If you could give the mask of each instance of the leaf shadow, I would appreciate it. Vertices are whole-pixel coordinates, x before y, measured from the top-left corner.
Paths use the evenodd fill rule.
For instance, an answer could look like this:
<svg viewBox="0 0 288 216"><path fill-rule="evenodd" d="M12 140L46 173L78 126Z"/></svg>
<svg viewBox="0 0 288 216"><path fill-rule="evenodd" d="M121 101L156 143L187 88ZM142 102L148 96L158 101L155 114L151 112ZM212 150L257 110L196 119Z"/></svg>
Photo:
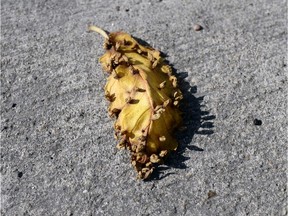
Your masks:
<svg viewBox="0 0 288 216"><path fill-rule="evenodd" d="M194 96L197 92L197 86L192 86L184 79L188 76L188 72L182 72L178 73L173 67L174 73L178 80L178 85L183 95L183 99L180 105L180 109L182 112L183 121L183 125L186 129L183 131L179 131L174 134L177 139L179 144L178 149L170 154L163 165L158 165L151 176L150 180L160 180L170 175L175 174L175 171L169 172L167 174L167 170L173 168L180 169L184 169L188 167L184 162L191 158L183 155L183 154L187 149L191 151L195 151L200 153L206 150L196 145L191 144L193 138L195 134L204 135L208 136L214 133L213 129L214 125L213 121L216 117L215 115L211 115L209 111L203 109L203 101L205 96L198 97Z"/></svg>

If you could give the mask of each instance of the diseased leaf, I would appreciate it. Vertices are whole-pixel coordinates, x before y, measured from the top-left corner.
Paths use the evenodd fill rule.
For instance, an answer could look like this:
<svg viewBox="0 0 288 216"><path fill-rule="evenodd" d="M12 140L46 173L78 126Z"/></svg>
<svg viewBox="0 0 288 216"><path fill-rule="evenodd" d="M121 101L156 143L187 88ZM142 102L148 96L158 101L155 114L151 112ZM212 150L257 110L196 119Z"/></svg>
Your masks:
<svg viewBox="0 0 288 216"><path fill-rule="evenodd" d="M105 89L105 96L110 102L108 111L111 116L116 116L116 121L114 127L116 132L116 136L119 141L117 147L129 149L131 153L131 162L138 174L138 178L143 179L149 178L154 169L154 164L162 162L164 157L171 151L176 150L178 143L172 135L174 130L181 125L181 116L178 108L179 102L183 97L181 92L177 87L177 81L176 77L172 75L172 70L170 66L166 64L158 51L150 47L144 46L138 43L135 39L125 32L113 32L109 34L95 26L90 26L88 30L97 32L105 37L104 47L106 52L100 59L103 69L109 73L109 75Z"/></svg>

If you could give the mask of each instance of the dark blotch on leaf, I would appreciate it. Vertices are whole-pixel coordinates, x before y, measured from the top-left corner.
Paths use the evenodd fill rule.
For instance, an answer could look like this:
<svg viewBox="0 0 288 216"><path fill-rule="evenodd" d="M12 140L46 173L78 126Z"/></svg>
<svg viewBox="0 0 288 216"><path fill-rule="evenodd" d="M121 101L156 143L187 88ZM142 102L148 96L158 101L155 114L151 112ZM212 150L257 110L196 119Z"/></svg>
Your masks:
<svg viewBox="0 0 288 216"><path fill-rule="evenodd" d="M135 104L139 103L139 100L135 99L132 99L128 102L131 104Z"/></svg>

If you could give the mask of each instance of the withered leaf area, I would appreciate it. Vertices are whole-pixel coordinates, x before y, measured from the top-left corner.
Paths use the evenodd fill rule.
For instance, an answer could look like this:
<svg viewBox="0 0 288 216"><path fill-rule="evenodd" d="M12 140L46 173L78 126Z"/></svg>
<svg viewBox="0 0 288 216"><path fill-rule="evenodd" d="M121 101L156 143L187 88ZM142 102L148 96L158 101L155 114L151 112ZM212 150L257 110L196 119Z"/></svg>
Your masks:
<svg viewBox="0 0 288 216"><path fill-rule="evenodd" d="M150 47L141 45L131 36L124 32L113 32L109 34L95 26L90 26L89 30L98 32L105 37L104 47L106 51L100 60L104 70L108 72L109 76L105 88L105 96L110 102L108 111L111 116L116 116L116 121L114 125L116 138L120 141L116 147L128 149L131 153L131 163L135 168L140 179L145 179L149 178L154 169L156 163L162 163L164 158L171 151L176 150L178 144L176 140L173 136L173 131L180 126L182 121L179 109L179 102L183 97L181 92L177 86L177 81L176 77L172 75L172 70L170 66L166 64L160 52Z"/></svg>

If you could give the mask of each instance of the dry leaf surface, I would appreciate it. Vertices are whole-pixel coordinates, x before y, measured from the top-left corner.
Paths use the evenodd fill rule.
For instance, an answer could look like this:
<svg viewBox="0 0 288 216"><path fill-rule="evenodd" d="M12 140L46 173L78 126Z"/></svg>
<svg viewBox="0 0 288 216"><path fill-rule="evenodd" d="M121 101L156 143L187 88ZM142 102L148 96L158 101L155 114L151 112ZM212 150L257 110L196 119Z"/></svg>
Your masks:
<svg viewBox="0 0 288 216"><path fill-rule="evenodd" d="M140 44L130 35L124 32L113 32L108 35L101 29L95 26L90 26L89 30L98 32L105 37L104 47L106 51L100 60L104 70L108 72L109 76L105 88L105 96L110 102L109 110L109 115L116 117L114 128L116 137L119 141L117 147L129 149L131 153L131 162L138 174L138 178L143 179L148 179L154 169L154 163L163 163L163 158L171 151L176 149L178 145L177 141L173 137L173 132L181 123L181 116L178 108L179 102L183 97L181 92L177 87L177 78L173 76L171 67L165 63L164 59L160 56L160 52L150 47L144 46Z"/></svg>

